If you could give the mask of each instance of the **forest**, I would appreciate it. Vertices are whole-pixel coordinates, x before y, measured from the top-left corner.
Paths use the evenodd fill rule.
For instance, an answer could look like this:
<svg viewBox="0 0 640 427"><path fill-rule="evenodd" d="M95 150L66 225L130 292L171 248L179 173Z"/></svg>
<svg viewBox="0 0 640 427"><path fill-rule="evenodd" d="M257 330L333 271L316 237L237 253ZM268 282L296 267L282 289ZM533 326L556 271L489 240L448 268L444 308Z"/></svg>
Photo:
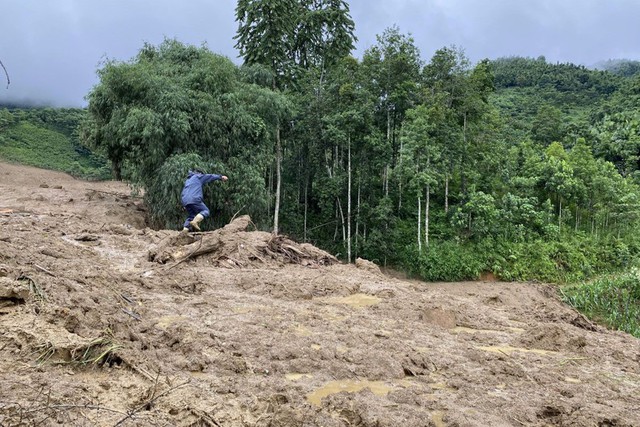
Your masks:
<svg viewBox="0 0 640 427"><path fill-rule="evenodd" d="M219 228L237 214L249 214L257 227L317 245L349 263L359 256L421 279L433 281L471 280L491 275L500 279L578 284L593 280L593 287L566 287L566 300L602 316L623 311L636 335L640 316L640 274L637 269L640 246L640 62L632 60L604 62L598 70L568 63L548 63L545 58L509 57L470 62L461 46L445 46L424 58L411 35L394 26L384 30L360 58L354 58L355 26L346 1L238 1L236 10L237 30L235 41L243 62L241 66L203 46L192 46L170 38L156 46L145 43L134 58L109 60L98 69L99 83L89 92L87 109L28 109L12 107L0 109L0 156L14 161L40 163L33 140L58 140L67 149L55 161L64 165L40 164L90 179L123 179L144 194L153 227L178 229L183 219L179 198L185 174L193 167L230 176L225 186L211 185L204 193L212 213L208 228ZM609 294L609 307L593 306L587 292Z"/></svg>

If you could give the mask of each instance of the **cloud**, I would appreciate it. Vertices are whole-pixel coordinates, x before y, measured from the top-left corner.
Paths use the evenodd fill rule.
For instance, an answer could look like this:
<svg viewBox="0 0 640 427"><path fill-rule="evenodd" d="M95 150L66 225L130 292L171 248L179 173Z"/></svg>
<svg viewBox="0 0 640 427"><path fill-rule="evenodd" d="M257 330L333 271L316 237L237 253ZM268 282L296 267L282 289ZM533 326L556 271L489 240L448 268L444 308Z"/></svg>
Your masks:
<svg viewBox="0 0 640 427"><path fill-rule="evenodd" d="M239 64L233 38L237 28L234 15L235 0L191 0L180 2L173 0L22 0L4 3L0 19L3 41L0 45L0 58L9 71L12 81L8 90L0 84L0 102L28 100L50 103L57 106L85 106L84 97L97 82L96 70L103 59L110 58L125 61L134 57L145 41L156 45L166 37L197 45L204 43L213 51L227 56ZM454 45L463 48L471 61L514 55L536 57L543 55L551 62L571 62L590 66L601 60L619 58L640 59L640 26L635 22L640 14L640 1L629 0L350 0L350 6L359 40L355 54L359 56L376 43L376 36L395 24L404 33L411 33L426 62L438 48Z"/></svg>

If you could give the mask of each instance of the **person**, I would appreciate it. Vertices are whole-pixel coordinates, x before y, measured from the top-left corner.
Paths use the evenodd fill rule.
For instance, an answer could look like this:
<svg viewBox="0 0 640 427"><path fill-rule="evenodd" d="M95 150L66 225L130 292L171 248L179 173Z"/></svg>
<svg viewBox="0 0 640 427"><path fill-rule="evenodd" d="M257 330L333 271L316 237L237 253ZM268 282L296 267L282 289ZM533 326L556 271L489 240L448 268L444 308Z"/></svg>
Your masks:
<svg viewBox="0 0 640 427"><path fill-rule="evenodd" d="M183 231L200 231L200 222L210 215L210 211L203 201L203 185L216 180L228 181L228 177L223 175L213 174L207 174L199 170L190 170L181 194L181 200L183 207L188 211L188 217L183 226Z"/></svg>

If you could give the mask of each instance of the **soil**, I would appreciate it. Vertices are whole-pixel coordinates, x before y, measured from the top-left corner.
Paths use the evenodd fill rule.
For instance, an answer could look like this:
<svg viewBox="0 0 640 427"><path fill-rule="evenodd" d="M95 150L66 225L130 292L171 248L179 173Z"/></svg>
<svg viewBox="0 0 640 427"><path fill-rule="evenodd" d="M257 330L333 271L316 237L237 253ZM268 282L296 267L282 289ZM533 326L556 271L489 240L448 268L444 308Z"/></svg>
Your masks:
<svg viewBox="0 0 640 427"><path fill-rule="evenodd" d="M596 325L560 301L556 287L535 283L505 283L493 280L459 283L424 283L386 272L366 260L346 265L317 248L255 230L249 217L239 217L221 230L193 234L146 228L144 204L121 182L81 182L65 174L0 163L0 425L145 426L640 426L640 339Z"/></svg>

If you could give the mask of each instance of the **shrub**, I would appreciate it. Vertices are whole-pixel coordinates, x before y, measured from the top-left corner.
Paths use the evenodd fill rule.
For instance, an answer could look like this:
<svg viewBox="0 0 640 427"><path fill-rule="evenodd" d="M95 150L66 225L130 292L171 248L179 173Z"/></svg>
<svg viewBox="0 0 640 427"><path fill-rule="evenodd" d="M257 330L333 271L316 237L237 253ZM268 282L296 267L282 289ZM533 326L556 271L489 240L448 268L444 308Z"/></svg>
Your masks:
<svg viewBox="0 0 640 427"><path fill-rule="evenodd" d="M640 270L634 268L629 272L617 275L610 275L604 276L590 282L568 286L562 289L563 300L568 303L589 317L604 323L613 328L627 332L640 338Z"/></svg>

